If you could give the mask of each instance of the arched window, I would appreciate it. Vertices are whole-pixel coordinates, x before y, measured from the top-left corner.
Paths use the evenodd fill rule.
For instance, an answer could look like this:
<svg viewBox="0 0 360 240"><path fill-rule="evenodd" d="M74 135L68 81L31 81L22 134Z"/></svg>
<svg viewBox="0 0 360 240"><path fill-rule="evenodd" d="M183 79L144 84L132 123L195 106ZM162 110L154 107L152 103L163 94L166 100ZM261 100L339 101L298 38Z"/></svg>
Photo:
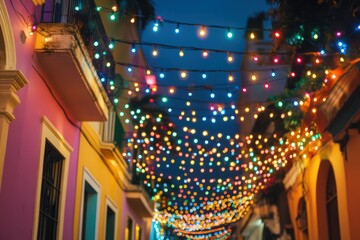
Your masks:
<svg viewBox="0 0 360 240"><path fill-rule="evenodd" d="M298 202L298 213L296 217L296 223L298 228L306 234L307 234L308 230L307 214L306 205L306 201L304 196L300 198Z"/></svg>
<svg viewBox="0 0 360 240"><path fill-rule="evenodd" d="M334 172L331 166L329 167L326 186L326 208L327 216L328 232L329 240L336 240L340 239L340 233L339 224L338 211L337 192L335 179Z"/></svg>
<svg viewBox="0 0 360 240"><path fill-rule="evenodd" d="M336 181L333 168L329 160L322 160L319 169L317 179L317 203L316 208L318 220L317 228L318 232L318 239L340 240L340 237L339 217L338 212L338 203L337 196Z"/></svg>

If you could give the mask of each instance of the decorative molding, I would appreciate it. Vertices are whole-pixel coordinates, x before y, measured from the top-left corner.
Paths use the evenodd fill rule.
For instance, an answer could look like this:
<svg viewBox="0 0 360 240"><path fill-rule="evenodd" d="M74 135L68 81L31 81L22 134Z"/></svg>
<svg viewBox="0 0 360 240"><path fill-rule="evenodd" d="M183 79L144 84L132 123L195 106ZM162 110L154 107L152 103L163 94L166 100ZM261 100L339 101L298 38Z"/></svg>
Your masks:
<svg viewBox="0 0 360 240"><path fill-rule="evenodd" d="M18 95L16 94L18 90L25 86L28 82L24 76L20 71L14 70L1 70L0 73L0 190L1 188L1 183L6 149L8 133L10 123L15 119L13 112L15 108L20 102Z"/></svg>
<svg viewBox="0 0 360 240"><path fill-rule="evenodd" d="M4 69L7 70L11 70L16 69L16 53L14 36L12 28L12 24L9 16L7 10L6 6L5 1L0 1L0 23L5 45L5 64Z"/></svg>

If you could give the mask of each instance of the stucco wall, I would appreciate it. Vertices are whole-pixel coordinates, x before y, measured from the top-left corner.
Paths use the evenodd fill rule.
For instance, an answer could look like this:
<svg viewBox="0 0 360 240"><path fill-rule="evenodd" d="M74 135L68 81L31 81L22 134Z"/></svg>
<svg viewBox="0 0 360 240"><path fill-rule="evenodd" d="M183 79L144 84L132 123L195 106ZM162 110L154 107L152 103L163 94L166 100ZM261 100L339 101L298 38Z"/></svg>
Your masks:
<svg viewBox="0 0 360 240"><path fill-rule="evenodd" d="M70 158L66 197L64 224L63 235L64 239L71 239L72 233L75 177L77 166L77 147L79 139L79 131L73 126L69 122L60 106L44 83L42 79L35 69L41 69L36 65L34 57L34 45L35 35L32 36L28 35L28 29L19 16L15 12L9 1L6 1L6 5L11 21L14 37L16 52L16 69L21 71L29 82L25 87L18 92L21 102L14 111L15 119L10 125L4 167L3 181L0 196L0 239L30 239L33 233L34 211L39 164L41 135L41 121L44 115L47 117L57 130L71 146L74 150ZM20 13L27 17L27 13L23 7L20 7L20 3L15 3L15 6ZM33 2L28 0L23 2L32 13ZM21 42L21 34L24 33L26 37L25 41Z"/></svg>

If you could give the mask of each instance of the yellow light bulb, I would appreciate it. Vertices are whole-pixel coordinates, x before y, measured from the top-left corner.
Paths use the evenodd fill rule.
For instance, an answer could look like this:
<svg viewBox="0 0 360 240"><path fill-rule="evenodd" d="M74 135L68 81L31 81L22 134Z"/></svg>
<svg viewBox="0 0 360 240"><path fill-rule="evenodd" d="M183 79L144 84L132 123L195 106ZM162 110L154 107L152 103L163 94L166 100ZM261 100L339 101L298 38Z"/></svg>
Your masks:
<svg viewBox="0 0 360 240"><path fill-rule="evenodd" d="M233 62L234 59L233 58L232 54L229 53L228 56L227 60L229 61L227 62Z"/></svg>
<svg viewBox="0 0 360 240"><path fill-rule="evenodd" d="M234 81L234 78L232 74L230 73L228 77L228 81L230 82Z"/></svg>
<svg viewBox="0 0 360 240"><path fill-rule="evenodd" d="M187 76L187 73L184 71L181 72L181 77L184 78L188 77Z"/></svg>
<svg viewBox="0 0 360 240"><path fill-rule="evenodd" d="M157 48L154 48L153 52L152 53L153 56L157 56L158 54Z"/></svg>
<svg viewBox="0 0 360 240"><path fill-rule="evenodd" d="M255 34L252 32L250 35L250 39L255 39Z"/></svg>
<svg viewBox="0 0 360 240"><path fill-rule="evenodd" d="M206 35L206 29L204 25L202 25L200 29L199 34L201 37L205 37Z"/></svg>

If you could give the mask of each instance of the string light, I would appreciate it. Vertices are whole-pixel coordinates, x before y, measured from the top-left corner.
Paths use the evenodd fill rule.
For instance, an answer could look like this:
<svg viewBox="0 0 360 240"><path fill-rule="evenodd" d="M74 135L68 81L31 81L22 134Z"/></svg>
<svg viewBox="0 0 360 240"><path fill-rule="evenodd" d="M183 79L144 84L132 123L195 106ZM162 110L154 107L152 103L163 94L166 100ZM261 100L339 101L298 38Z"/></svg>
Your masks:
<svg viewBox="0 0 360 240"><path fill-rule="evenodd" d="M227 61L229 62L233 62L234 58L233 60L233 57L231 53L228 53Z"/></svg>
<svg viewBox="0 0 360 240"><path fill-rule="evenodd" d="M187 77L187 73L184 71L182 71L180 75L181 75L181 78L186 78Z"/></svg>
<svg viewBox="0 0 360 240"><path fill-rule="evenodd" d="M207 76L205 72L202 73L202 78L205 79L206 79Z"/></svg>
<svg viewBox="0 0 360 240"><path fill-rule="evenodd" d="M233 37L233 33L231 31L229 27L227 34L227 38L231 39Z"/></svg>
<svg viewBox="0 0 360 240"><path fill-rule="evenodd" d="M178 34L180 31L180 25L178 22L175 29L175 33Z"/></svg>
<svg viewBox="0 0 360 240"><path fill-rule="evenodd" d="M113 21L117 20L116 19L116 11L112 11L114 12L110 15L110 20ZM114 7L113 6L113 8L114 8Z"/></svg>
<svg viewBox="0 0 360 240"><path fill-rule="evenodd" d="M184 52L183 49L180 49L179 54L180 57L183 57L184 56Z"/></svg>
<svg viewBox="0 0 360 240"><path fill-rule="evenodd" d="M184 131L185 137L176 139L180 141L175 144L170 143L167 138L162 138L161 134L155 130L148 135L144 133L136 135L130 140L128 148L144 148L144 154L139 154L139 159L144 159L143 163L136 163L137 171L150 179L144 183L160 196L162 191L168 191L169 200L164 204L164 209L157 209L155 219L169 224L173 227L187 229L211 229L219 224L223 225L235 221L246 213L246 208L250 208L256 193L270 180L271 174L280 168L285 166L287 159L309 156L309 154L299 155L299 150L304 150L306 144L301 143L308 141L307 133L310 137L310 130L305 133L294 131L294 139L284 139L271 147L267 147L264 140L260 140L255 136L250 137L243 142L232 140L233 145L223 146L225 136L210 136L205 139L195 138L196 129L192 129L191 124L196 123L197 119L214 123L221 121L227 121L235 116L238 122L250 118L256 118L260 116L259 112L250 110L239 113L241 109L234 109L234 116L230 116L229 110L222 106L215 106L211 116L202 116L198 118L197 113L185 113L180 116L182 121L188 122L188 131ZM289 99L276 102L275 106L282 108L280 117L284 119L295 115L295 110L288 110L287 106L288 102L294 106L306 104L308 100L313 100L309 107L309 113L316 114L317 108L315 99L309 92L307 101ZM184 164L180 165L183 174L176 176L168 176L159 170L164 162L169 169L175 161L170 155L159 156L168 152L172 149L178 148L178 153L184 160ZM196 175L207 171L211 173L230 171L241 171L253 177L245 176L239 179L227 181L224 176L211 179L202 179ZM134 113L132 116L134 121L150 119L151 117L142 113ZM320 78L319 71L311 69L309 78ZM252 84L264 84L265 89L269 87L268 78L261 80ZM168 179L179 189L173 190L163 182ZM134 89L129 89L127 94L134 94L141 91L139 85ZM346 52L346 42L339 46L339 52ZM143 128L146 125L142 122L134 125L136 130ZM164 71L186 71L182 69L169 69L162 69L160 75ZM192 168L187 168L187 159L191 159L191 165L197 165ZM323 59L319 58L312 58L312 63L319 63ZM226 88L227 96L232 96L233 90ZM170 104L167 98L161 98L162 103ZM265 112L271 119L277 114ZM275 57L273 62L278 64L281 58ZM196 69L191 71L204 74L203 70ZM343 56L339 56L338 60L343 61L348 60ZM159 177L154 175L157 170L163 174ZM110 80L111 90L115 88L114 82ZM304 53L300 55L317 55L318 53ZM174 93L176 88L172 86L168 91ZM212 145L216 146L215 150L206 149ZM248 141L255 150L247 148ZM271 70L271 76L275 78L275 71ZM193 102L188 101L186 106L190 107ZM269 159L263 160L266 154L270 155ZM156 115L155 120L160 121L161 117ZM295 73L291 72L288 76L295 77ZM178 133L169 131L168 136ZM235 152L233 156L227 155L231 151ZM224 219L224 222L218 223L218 219ZM124 122L130 123L129 116ZM241 92L246 93L246 85ZM192 178L192 174L197 176L199 179ZM260 59L253 57L255 63ZM131 152L126 158L132 158ZM159 68L152 68L156 73ZM209 215L214 212L215 211L219 214ZM101 50L97 57L102 56ZM205 69L209 74L212 70ZM161 140L166 143L155 142ZM191 180L195 184L188 184ZM209 168L202 167L208 164ZM194 221L198 224L189 224ZM169 112L174 111L169 107ZM271 78L271 82L277 80ZM275 139L280 137L271 136ZM204 49L193 49L197 51ZM327 79L332 80L329 75ZM217 184L214 188L212 184ZM237 201L242 202L237 205ZM297 138L302 140L293 140Z"/></svg>
<svg viewBox="0 0 360 240"><path fill-rule="evenodd" d="M203 25L202 25L199 30L199 36L201 37L205 37L207 35L207 31L205 26Z"/></svg>
<svg viewBox="0 0 360 240"><path fill-rule="evenodd" d="M254 81L258 80L257 79L256 75L254 74L251 75L251 80Z"/></svg>
<svg viewBox="0 0 360 240"><path fill-rule="evenodd" d="M130 23L134 24L136 20L135 17L131 17L130 22Z"/></svg>
<svg viewBox="0 0 360 240"><path fill-rule="evenodd" d="M250 39L253 39L251 40L255 39L255 35L252 31L250 34Z"/></svg>
<svg viewBox="0 0 360 240"><path fill-rule="evenodd" d="M208 51L204 50L202 53L202 55L204 58L208 57Z"/></svg>
<svg viewBox="0 0 360 240"><path fill-rule="evenodd" d="M152 52L152 55L155 56L159 55L158 54L157 46L156 48L155 46Z"/></svg>
<svg viewBox="0 0 360 240"><path fill-rule="evenodd" d="M134 44L133 44L131 48L131 52L134 53L136 52L136 48ZM154 54L154 56L155 56L155 55Z"/></svg>
<svg viewBox="0 0 360 240"><path fill-rule="evenodd" d="M233 74L230 72L228 77L228 81L231 82L235 81L234 80Z"/></svg>
<svg viewBox="0 0 360 240"><path fill-rule="evenodd" d="M155 20L154 23L153 28L152 28L154 32L158 32L159 28L159 24L157 20Z"/></svg>
<svg viewBox="0 0 360 240"><path fill-rule="evenodd" d="M276 76L276 72L273 70L272 69L271 76L274 77Z"/></svg>

